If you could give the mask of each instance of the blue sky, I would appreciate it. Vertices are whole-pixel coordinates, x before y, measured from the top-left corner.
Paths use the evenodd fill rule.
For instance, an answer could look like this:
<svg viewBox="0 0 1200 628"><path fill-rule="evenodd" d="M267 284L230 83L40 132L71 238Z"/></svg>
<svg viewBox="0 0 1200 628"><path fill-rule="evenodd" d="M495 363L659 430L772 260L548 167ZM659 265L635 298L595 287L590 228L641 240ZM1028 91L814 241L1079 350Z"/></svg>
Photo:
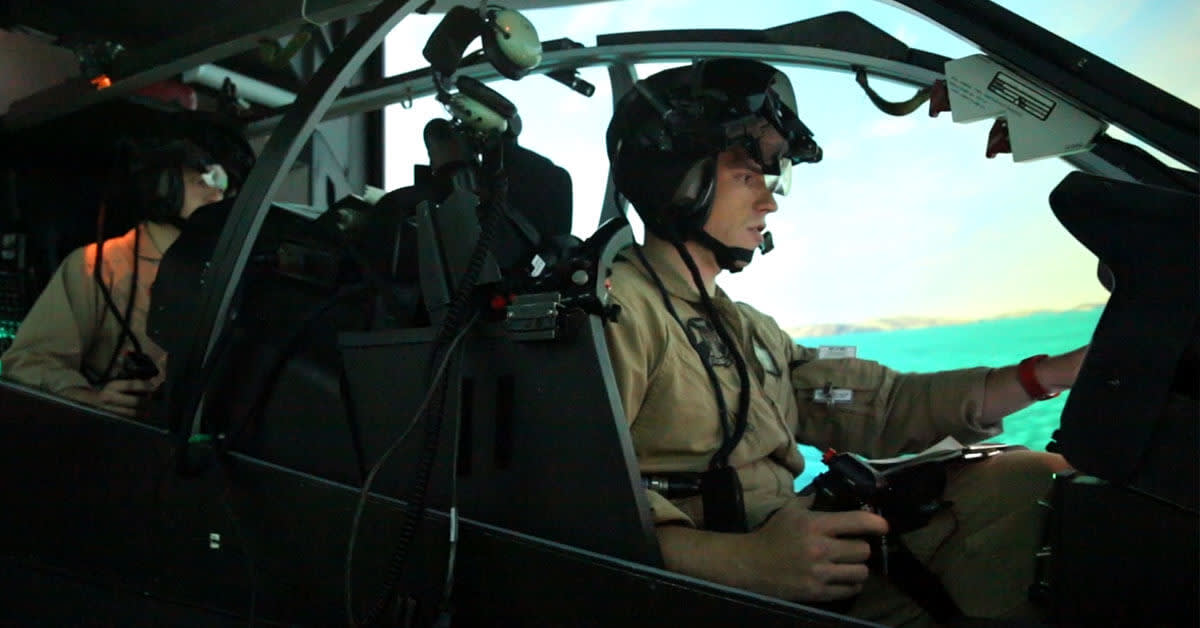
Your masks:
<svg viewBox="0 0 1200 628"><path fill-rule="evenodd" d="M1096 259L1057 223L1046 202L1047 194L1071 168L1057 158L1017 164L1007 154L988 161L983 155L990 121L954 125L947 114L930 119L923 108L901 119L875 111L848 73L785 67L797 92L800 114L825 149L825 160L795 169L792 194L779 200L780 210L768 219L778 248L738 275L724 276L718 281L734 298L755 304L785 327L906 316L972 319L1034 309L1060 309L1104 301L1107 295L1095 279ZM955 58L978 52L970 45L901 7L871 0L695 2L682 0L616 1L527 12L543 40L566 37L591 45L598 33L670 28L763 28L841 10L853 11L911 46ZM1194 35L1200 31L1200 3L1189 1L1006 0L998 3L1192 103L1200 105L1200 83L1191 78L1200 56ZM582 72L598 89L589 100L540 75L491 85L518 105L524 122L521 144L544 154L571 172L575 188L574 233L585 237L596 227L608 168L602 138L612 107L606 71L593 68ZM428 162L419 132L429 117L446 117L440 106L426 98L406 110L398 105L387 108L387 187L410 183L412 164ZM419 50L440 16L411 16L388 37L386 63L388 74L424 66ZM913 88L874 80L872 84L888 99L907 99ZM1109 129L1112 135L1128 139L1119 129ZM638 68L643 76L655 68Z"/></svg>

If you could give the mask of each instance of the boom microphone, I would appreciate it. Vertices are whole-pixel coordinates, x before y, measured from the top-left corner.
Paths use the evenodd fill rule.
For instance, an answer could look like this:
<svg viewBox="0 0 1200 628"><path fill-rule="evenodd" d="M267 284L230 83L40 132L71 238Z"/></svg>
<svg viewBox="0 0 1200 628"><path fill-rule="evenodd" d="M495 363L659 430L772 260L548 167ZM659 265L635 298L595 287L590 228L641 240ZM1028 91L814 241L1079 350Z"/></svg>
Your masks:
<svg viewBox="0 0 1200 628"><path fill-rule="evenodd" d="M768 231L763 231L763 242L758 247L762 255L770 252L774 247L772 234Z"/></svg>

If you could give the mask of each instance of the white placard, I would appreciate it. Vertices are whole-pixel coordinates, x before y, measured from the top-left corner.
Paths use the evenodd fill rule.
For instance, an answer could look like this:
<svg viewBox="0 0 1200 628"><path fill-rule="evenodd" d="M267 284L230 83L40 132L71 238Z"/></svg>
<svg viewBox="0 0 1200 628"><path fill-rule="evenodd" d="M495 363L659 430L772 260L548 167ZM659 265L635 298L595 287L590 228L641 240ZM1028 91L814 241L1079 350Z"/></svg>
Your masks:
<svg viewBox="0 0 1200 628"><path fill-rule="evenodd" d="M833 346L823 345L818 348L818 359L833 359L856 358L856 346Z"/></svg>
<svg viewBox="0 0 1200 628"><path fill-rule="evenodd" d="M849 389L836 388L831 390L827 393L824 389L817 389L813 391L813 402L832 404L841 403L850 403L853 399L853 390Z"/></svg>

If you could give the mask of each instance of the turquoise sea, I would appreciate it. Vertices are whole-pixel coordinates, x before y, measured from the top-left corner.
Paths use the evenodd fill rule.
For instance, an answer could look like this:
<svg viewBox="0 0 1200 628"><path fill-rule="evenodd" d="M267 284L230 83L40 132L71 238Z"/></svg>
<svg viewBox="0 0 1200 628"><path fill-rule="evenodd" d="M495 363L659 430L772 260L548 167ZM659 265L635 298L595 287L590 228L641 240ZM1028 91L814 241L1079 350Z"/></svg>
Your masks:
<svg viewBox="0 0 1200 628"><path fill-rule="evenodd" d="M1089 342L1103 309L1098 307L1093 309L1048 313L1038 313L1026 316L986 320L965 324L881 332L871 332L796 339L797 343L811 347L823 345L856 345L858 357L877 361L897 370L915 372L926 372L976 366L1004 366L1013 364L1028 356L1041 353L1054 354L1071 350ZM992 441L1023 445L1034 450L1043 451L1058 423L1069 392L1054 399L1035 404L1005 419L1005 432ZM818 450L801 446L807 462L805 472L796 482L797 488L807 485L816 474L824 470Z"/></svg>

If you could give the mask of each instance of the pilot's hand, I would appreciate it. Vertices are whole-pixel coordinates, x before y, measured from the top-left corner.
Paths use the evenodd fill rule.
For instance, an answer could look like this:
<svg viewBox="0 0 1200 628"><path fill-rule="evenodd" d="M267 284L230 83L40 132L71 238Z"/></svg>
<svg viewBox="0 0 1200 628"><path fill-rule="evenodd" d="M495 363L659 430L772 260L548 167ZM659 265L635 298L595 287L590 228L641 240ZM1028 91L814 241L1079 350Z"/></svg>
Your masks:
<svg viewBox="0 0 1200 628"><path fill-rule="evenodd" d="M130 417L136 416L140 403L156 388L150 381L131 379L117 379L107 383L97 392L94 404L115 413Z"/></svg>
<svg viewBox="0 0 1200 628"><path fill-rule="evenodd" d="M1086 357L1090 345L1086 345L1064 354L1053 356L1035 365L1035 373L1038 380L1049 392L1058 392L1071 388L1077 378L1083 362Z"/></svg>
<svg viewBox="0 0 1200 628"><path fill-rule="evenodd" d="M795 499L779 510L760 528L749 535L760 548L752 554L763 563L754 570L763 575L763 591L789 600L819 602L847 598L860 592L870 572L866 564L871 549L864 537L885 535L889 526L883 518L867 511L821 512L809 510L808 499Z"/></svg>

